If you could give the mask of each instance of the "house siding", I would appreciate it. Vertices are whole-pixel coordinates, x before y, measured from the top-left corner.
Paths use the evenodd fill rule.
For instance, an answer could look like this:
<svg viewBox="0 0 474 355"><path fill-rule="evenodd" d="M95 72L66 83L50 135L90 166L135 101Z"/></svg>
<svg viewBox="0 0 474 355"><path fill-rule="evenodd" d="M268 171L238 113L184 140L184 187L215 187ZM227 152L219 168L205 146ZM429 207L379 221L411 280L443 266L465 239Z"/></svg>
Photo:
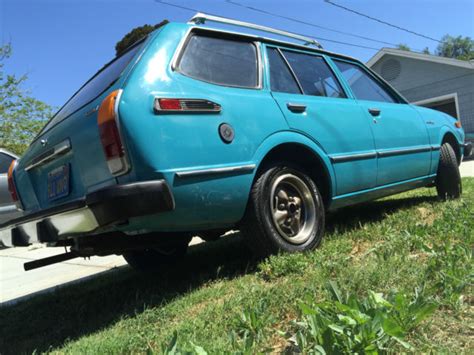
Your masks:
<svg viewBox="0 0 474 355"><path fill-rule="evenodd" d="M400 62L400 73L398 77L393 80L387 81L394 87L410 102L414 102L441 96L450 94L457 93L460 119L467 134L474 134L474 69L465 68L444 64L386 54L378 61L372 65L372 69L381 75L384 62L390 59L394 59Z"/></svg>

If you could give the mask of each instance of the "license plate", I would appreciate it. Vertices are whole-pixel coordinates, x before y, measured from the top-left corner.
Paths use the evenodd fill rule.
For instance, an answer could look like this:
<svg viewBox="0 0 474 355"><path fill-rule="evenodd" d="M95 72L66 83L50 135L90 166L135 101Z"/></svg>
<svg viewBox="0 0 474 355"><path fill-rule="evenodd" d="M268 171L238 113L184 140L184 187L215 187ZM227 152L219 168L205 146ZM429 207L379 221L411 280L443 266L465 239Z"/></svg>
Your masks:
<svg viewBox="0 0 474 355"><path fill-rule="evenodd" d="M69 195L70 189L69 179L70 173L69 165L64 165L53 170L48 173L48 200L55 200Z"/></svg>

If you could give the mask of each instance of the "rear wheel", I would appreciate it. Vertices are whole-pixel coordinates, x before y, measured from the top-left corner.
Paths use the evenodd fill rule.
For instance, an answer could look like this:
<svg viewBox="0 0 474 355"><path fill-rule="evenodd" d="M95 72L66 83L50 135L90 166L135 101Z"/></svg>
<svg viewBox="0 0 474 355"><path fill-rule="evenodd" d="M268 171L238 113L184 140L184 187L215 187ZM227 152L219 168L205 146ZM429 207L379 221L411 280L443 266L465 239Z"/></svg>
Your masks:
<svg viewBox="0 0 474 355"><path fill-rule="evenodd" d="M295 168L284 165L269 167L259 176L253 186L247 210L241 225L241 229L248 245L260 256L264 256L282 251L289 252L295 252L313 249L320 244L324 232L325 212L321 196L315 183L301 168Z"/></svg>
<svg viewBox="0 0 474 355"><path fill-rule="evenodd" d="M440 149L440 157L436 180L436 187L439 198L443 199L443 200L459 198L462 192L462 184L456 155L452 147L449 143L443 143Z"/></svg>
<svg viewBox="0 0 474 355"><path fill-rule="evenodd" d="M124 258L131 267L140 271L157 271L165 265L169 265L184 257L188 248L189 240L185 241L180 241L176 244L138 250L129 251L123 254Z"/></svg>

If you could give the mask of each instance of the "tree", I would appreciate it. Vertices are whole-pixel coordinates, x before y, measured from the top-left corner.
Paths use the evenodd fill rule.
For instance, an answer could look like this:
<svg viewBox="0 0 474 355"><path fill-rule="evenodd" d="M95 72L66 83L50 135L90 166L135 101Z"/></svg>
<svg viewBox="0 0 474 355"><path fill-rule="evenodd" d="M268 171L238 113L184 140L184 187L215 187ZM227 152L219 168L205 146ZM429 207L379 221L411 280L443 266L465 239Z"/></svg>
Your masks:
<svg viewBox="0 0 474 355"><path fill-rule="evenodd" d="M428 47L425 47L422 52L424 54L430 54L430 51Z"/></svg>
<svg viewBox="0 0 474 355"><path fill-rule="evenodd" d="M464 60L469 60L474 59L474 40L469 37L461 37L463 36L454 37L447 34L441 39L441 43L437 46L436 54L440 56L459 59Z"/></svg>
<svg viewBox="0 0 474 355"><path fill-rule="evenodd" d="M401 43L397 45L397 49L407 51L411 51L410 47L406 44Z"/></svg>
<svg viewBox="0 0 474 355"><path fill-rule="evenodd" d="M166 19L161 22L155 25L146 24L142 26L134 28L128 33L116 44L115 48L117 56L121 55L128 48L139 40L158 28L165 25L170 22Z"/></svg>
<svg viewBox="0 0 474 355"><path fill-rule="evenodd" d="M52 115L52 108L43 102L31 97L29 92L22 88L23 84L27 79L26 75L19 77L12 75L5 74L4 69L4 61L10 57L12 51L10 45L5 45L0 48L0 146L20 155L26 150L29 144L41 129L45 123Z"/></svg>

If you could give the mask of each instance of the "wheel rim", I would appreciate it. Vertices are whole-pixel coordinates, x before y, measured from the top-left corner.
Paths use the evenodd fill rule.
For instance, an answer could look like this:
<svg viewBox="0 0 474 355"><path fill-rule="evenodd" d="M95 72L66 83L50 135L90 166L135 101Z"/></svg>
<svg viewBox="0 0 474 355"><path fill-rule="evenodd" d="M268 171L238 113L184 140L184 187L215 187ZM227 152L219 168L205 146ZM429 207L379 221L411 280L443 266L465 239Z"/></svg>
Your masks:
<svg viewBox="0 0 474 355"><path fill-rule="evenodd" d="M304 181L298 177L292 174L284 174L275 179L272 185L270 198L270 204L274 225L282 237L287 241L293 244L303 244L312 236L314 228L316 224L316 206L313 195L310 189Z"/></svg>

